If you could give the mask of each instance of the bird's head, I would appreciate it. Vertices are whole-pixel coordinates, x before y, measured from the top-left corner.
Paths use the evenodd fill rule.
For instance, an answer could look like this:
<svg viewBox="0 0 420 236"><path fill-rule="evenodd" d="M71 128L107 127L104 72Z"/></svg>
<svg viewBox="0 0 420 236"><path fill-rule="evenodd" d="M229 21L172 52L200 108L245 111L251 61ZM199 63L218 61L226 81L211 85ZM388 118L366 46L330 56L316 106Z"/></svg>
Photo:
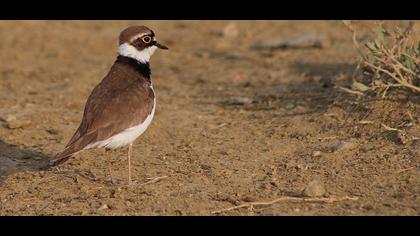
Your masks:
<svg viewBox="0 0 420 236"><path fill-rule="evenodd" d="M157 48L167 50L167 47L157 42L154 32L145 26L132 26L127 28L120 33L119 42L118 55L129 57L134 59L141 63L148 63L151 57Z"/></svg>

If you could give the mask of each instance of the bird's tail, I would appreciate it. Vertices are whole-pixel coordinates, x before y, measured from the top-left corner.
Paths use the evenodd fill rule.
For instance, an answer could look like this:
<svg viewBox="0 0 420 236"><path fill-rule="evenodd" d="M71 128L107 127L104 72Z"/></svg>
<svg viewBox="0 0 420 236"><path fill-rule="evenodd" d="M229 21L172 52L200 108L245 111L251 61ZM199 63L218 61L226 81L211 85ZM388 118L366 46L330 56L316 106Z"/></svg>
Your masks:
<svg viewBox="0 0 420 236"><path fill-rule="evenodd" d="M85 148L87 144L91 143L94 138L96 137L96 133L92 133L85 135L81 135L81 129L86 128L83 124L82 122L79 127L74 134L64 149L53 157L51 158L50 163L52 166L56 166L62 164L81 151Z"/></svg>
<svg viewBox="0 0 420 236"><path fill-rule="evenodd" d="M50 163L52 166L56 166L61 164L65 162L72 157L77 154L80 150L74 148L74 146L68 146L62 151L58 153L52 158L51 157Z"/></svg>

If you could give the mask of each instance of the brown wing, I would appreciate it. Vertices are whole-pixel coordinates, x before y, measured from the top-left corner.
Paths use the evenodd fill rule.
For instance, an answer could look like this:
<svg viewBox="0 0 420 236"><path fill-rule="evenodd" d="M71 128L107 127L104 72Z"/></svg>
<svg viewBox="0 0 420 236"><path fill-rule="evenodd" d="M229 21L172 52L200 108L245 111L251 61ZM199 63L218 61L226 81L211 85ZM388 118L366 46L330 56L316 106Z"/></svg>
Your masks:
<svg viewBox="0 0 420 236"><path fill-rule="evenodd" d="M119 133L128 128L142 123L151 112L153 107L154 94L148 82L140 75L134 71L126 70L122 70L121 66L114 65L111 70L101 83L96 86L87 100L82 121L79 127L63 151L55 156L52 161L65 158L81 150L89 144L98 141L105 140Z"/></svg>

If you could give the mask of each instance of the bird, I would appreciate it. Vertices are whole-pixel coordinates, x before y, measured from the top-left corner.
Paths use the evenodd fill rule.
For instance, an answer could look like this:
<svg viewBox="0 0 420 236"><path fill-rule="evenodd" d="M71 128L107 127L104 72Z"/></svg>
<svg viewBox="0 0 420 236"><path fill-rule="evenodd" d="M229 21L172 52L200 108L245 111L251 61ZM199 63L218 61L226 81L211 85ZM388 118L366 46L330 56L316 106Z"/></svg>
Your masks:
<svg viewBox="0 0 420 236"><path fill-rule="evenodd" d="M109 71L99 84L94 87L86 102L81 123L63 150L52 157L50 162L53 167L61 164L73 157L81 151L96 148L103 148L110 150L128 146L128 185L132 185L131 170L131 158L133 142L142 135L152 122L156 108L156 95L152 83L151 69L149 62L151 57L157 49L168 50L168 47L157 42L155 34L152 30L145 26L131 26L121 31L119 35L118 53L117 57ZM111 167L108 168L110 172L112 181Z"/></svg>

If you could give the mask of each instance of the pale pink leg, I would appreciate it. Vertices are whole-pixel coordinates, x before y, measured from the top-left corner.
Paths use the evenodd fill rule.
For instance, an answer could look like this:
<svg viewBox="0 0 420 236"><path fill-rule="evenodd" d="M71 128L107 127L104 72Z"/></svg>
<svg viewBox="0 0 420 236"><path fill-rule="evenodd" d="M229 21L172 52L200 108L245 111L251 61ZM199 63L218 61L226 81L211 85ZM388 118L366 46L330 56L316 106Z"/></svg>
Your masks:
<svg viewBox="0 0 420 236"><path fill-rule="evenodd" d="M128 185L131 185L132 184L131 173L131 158L132 148L132 144L129 144L128 151Z"/></svg>

